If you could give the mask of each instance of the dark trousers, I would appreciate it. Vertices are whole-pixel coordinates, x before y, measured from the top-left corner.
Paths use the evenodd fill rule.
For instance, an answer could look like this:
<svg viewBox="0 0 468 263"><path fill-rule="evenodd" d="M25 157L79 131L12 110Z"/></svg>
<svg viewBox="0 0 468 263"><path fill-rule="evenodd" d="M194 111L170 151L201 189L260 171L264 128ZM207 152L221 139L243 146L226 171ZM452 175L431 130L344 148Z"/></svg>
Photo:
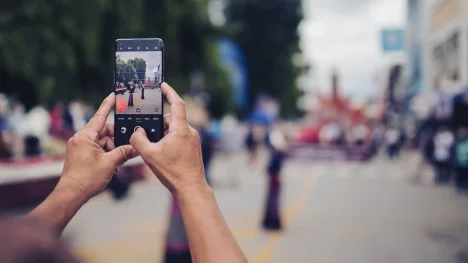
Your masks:
<svg viewBox="0 0 468 263"><path fill-rule="evenodd" d="M467 190L468 188L468 167L457 167L457 172L456 181L455 181L457 189L462 190Z"/></svg>
<svg viewBox="0 0 468 263"><path fill-rule="evenodd" d="M435 179L435 183L437 184L441 184L448 183L450 180L451 171L452 171L450 164L443 163L441 164L435 164L436 175Z"/></svg>

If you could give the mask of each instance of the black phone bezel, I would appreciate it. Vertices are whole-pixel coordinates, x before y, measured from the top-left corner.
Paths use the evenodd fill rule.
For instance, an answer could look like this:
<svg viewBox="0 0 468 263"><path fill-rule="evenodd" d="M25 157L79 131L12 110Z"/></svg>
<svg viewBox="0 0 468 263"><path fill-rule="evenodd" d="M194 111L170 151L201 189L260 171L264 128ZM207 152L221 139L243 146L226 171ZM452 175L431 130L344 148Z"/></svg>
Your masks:
<svg viewBox="0 0 468 263"><path fill-rule="evenodd" d="M117 52L125 49L130 47L132 51L141 51L136 49L140 46L148 45L152 47L158 47L152 51L162 51L162 75L161 73L162 82L165 82L165 78L164 57L164 41L159 38L131 38L127 39L118 39L115 41L114 54L114 72L113 83L112 87L114 93L115 91L116 67ZM161 120L160 130L163 137L164 135L163 131L164 125L164 94L161 97L161 116L162 122ZM116 147L120 146L115 139L118 136L117 125L115 125L117 122L116 105L114 105L114 136L114 140L116 144ZM156 113L151 115L157 115ZM142 51L146 50L141 50Z"/></svg>

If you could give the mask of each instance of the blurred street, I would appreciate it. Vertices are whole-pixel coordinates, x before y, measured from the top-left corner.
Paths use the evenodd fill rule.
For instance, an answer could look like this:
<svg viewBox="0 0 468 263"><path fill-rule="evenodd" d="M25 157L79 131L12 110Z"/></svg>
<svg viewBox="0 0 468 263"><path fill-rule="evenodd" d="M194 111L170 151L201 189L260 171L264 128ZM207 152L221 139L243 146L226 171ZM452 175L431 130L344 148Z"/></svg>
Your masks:
<svg viewBox="0 0 468 263"><path fill-rule="evenodd" d="M391 162L380 155L369 163L325 162L309 162L287 161L282 172L283 194L281 198L282 214L286 226L284 231L278 234L265 232L260 227L265 195L265 155L261 160L258 168L252 169L247 164L247 157L242 153L217 155L213 161L211 173L217 199L227 222L251 263L279 262L468 262L468 198L459 195L449 186L434 186L430 168L425 167L418 171L418 154L404 151L398 160ZM169 212L169 194L155 179L133 185L129 197L120 202L115 202L107 192L98 196L82 208L65 231L65 235L78 255L90 262L160 262L163 254L166 228Z"/></svg>
<svg viewBox="0 0 468 263"><path fill-rule="evenodd" d="M134 107L129 106L125 108L124 112L119 112L119 114L135 114L139 113L144 114L153 114L161 111L161 93L160 89L155 89L145 88L145 99L141 99L142 90L136 88L134 95ZM130 92L126 92L123 94L117 94L118 100L123 100L124 102L128 102ZM139 112L136 110L139 109Z"/></svg>

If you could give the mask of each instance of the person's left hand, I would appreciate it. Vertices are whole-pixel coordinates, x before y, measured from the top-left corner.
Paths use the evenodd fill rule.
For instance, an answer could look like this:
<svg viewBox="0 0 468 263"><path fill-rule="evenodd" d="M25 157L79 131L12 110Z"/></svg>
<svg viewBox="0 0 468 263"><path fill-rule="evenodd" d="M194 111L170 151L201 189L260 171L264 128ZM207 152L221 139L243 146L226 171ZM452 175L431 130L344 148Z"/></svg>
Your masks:
<svg viewBox="0 0 468 263"><path fill-rule="evenodd" d="M115 173L118 173L118 167L137 155L132 146L128 145L121 146L116 148L114 142L114 124L106 124L107 118L115 103L115 95L113 93L105 99L96 113L83 130L79 131L68 141L65 162L61 178L57 186L58 190L65 191L71 191L79 196L85 202L96 195L102 192L106 187Z"/></svg>

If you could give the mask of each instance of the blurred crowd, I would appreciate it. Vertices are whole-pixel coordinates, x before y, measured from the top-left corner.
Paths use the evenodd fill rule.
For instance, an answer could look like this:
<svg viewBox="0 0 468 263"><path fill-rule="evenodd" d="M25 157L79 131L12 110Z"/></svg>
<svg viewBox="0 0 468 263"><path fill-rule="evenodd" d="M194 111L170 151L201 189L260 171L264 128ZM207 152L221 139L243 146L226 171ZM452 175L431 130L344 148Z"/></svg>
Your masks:
<svg viewBox="0 0 468 263"><path fill-rule="evenodd" d="M450 93L439 91L432 101L426 100L425 103L431 105L429 115L420 121L415 136L417 144L420 148L425 160L432 165L435 171L435 183L440 184L447 184L453 182L459 192L466 192L468 189L468 118L466 118L466 113L468 109L468 89L465 88L457 93Z"/></svg>
<svg viewBox="0 0 468 263"><path fill-rule="evenodd" d="M90 119L94 112L94 107L80 100L71 101L68 105L62 102L58 102L50 108L40 105L38 105L27 111L25 107L18 99L0 94L0 158L10 160L21 159L27 157L49 156L56 157L60 157L64 155L65 149L65 142L77 131L82 129Z"/></svg>

